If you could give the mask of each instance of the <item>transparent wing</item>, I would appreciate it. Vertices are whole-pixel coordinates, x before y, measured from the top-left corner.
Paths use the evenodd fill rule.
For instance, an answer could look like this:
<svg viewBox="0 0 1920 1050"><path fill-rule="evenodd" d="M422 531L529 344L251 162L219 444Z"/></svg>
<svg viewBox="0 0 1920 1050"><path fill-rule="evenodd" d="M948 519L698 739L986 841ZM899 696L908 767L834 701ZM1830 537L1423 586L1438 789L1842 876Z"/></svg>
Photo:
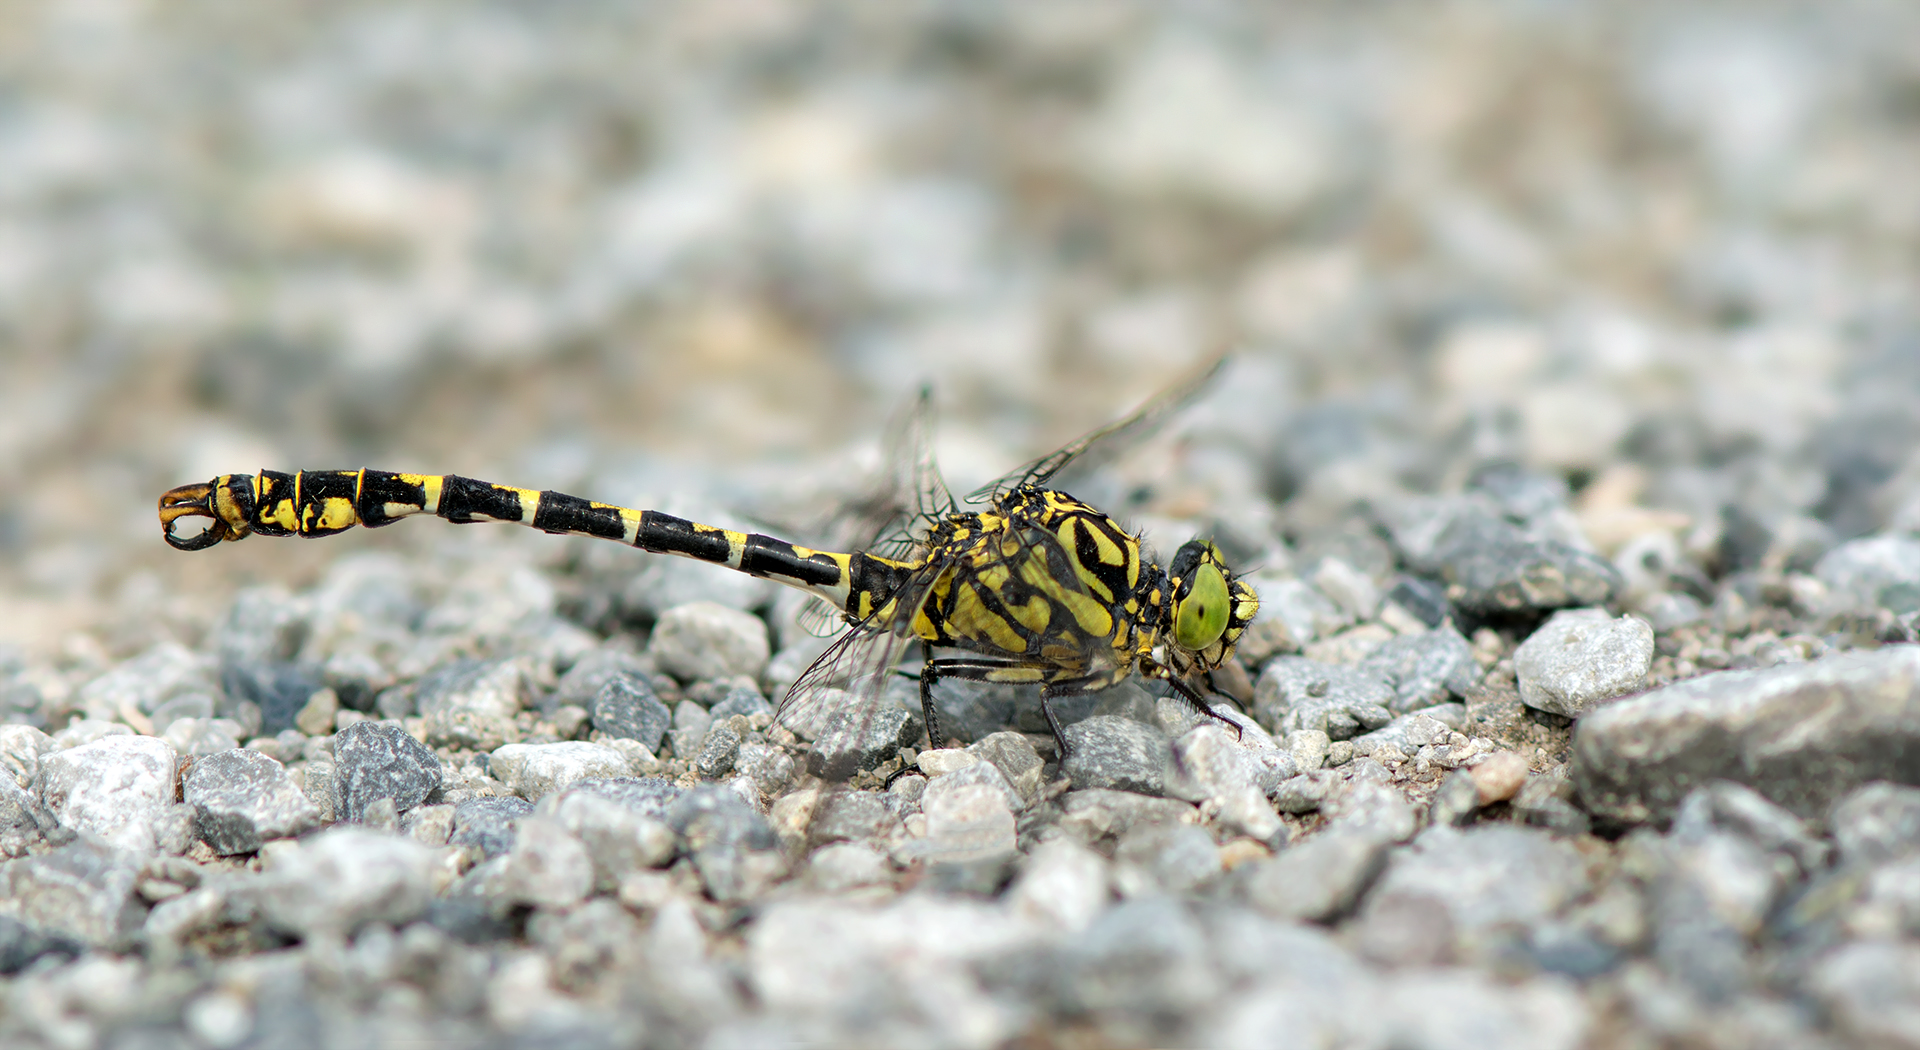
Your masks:
<svg viewBox="0 0 1920 1050"><path fill-rule="evenodd" d="M1079 460L1084 467L1096 461L1087 454L1097 448L1099 462L1110 458L1149 434L1169 417L1188 405L1222 370L1228 358L1223 354L1192 376L1156 395L1126 417L1091 432L1048 455L1040 458L976 490L965 498L968 504L996 503L1009 492L1023 485L1043 486L1069 465Z"/></svg>
<svg viewBox="0 0 1920 1050"><path fill-rule="evenodd" d="M866 549L882 557L905 561L918 553L923 536L938 523L959 509L938 468L933 449L934 410L931 386L922 386L914 402L896 420L887 442L891 470L889 480L893 497L886 526L875 531Z"/></svg>
<svg viewBox="0 0 1920 1050"><path fill-rule="evenodd" d="M915 637L910 628L945 565L937 565L918 572L898 592L894 614L885 622L872 617L850 626L790 687L776 711L776 721L807 740L816 738L836 712L847 709L862 717L878 709L893 667Z"/></svg>
<svg viewBox="0 0 1920 1050"><path fill-rule="evenodd" d="M827 638L837 634L846 627L842 611L826 599L816 598L802 607L795 620L799 627L814 637Z"/></svg>

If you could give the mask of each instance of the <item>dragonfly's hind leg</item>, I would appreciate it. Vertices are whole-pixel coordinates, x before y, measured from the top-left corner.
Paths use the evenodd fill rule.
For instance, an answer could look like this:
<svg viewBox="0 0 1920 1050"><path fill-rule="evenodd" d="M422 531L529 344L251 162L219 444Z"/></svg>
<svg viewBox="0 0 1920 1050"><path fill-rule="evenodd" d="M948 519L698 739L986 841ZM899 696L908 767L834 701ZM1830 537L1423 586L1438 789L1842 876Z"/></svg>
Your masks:
<svg viewBox="0 0 1920 1050"><path fill-rule="evenodd" d="M1219 722L1232 730L1238 739L1243 736L1243 729L1240 724L1214 711L1198 691L1185 681L1179 678L1169 677L1167 681L1174 691L1191 704L1198 712Z"/></svg>

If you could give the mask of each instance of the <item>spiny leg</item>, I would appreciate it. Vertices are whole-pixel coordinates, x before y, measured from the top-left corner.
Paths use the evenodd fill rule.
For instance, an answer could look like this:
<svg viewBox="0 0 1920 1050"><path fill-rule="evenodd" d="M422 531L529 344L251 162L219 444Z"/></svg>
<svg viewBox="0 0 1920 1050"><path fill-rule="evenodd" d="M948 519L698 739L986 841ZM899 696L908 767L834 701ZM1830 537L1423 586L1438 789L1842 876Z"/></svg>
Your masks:
<svg viewBox="0 0 1920 1050"><path fill-rule="evenodd" d="M1201 694L1183 679L1169 677L1167 681L1174 691L1187 701L1200 713L1222 723L1234 731L1237 739L1243 737L1243 730L1240 724L1216 712L1205 701Z"/></svg>
<svg viewBox="0 0 1920 1050"><path fill-rule="evenodd" d="M1053 665L963 658L945 658L928 661L921 676L923 704L927 705L928 715L932 719L930 679L937 676L965 680L1011 684L1034 684L1036 678L1028 677L1015 679L1007 677L1010 672L1059 672ZM1104 685L1110 683L1110 675L1101 675L1087 678L1068 679L1060 683L1049 683L1042 689L1041 708L1056 742L1062 761L1067 756L1068 748L1062 726L1049 701L1079 695L1092 690L1086 687L1096 681ZM1058 689L1058 685L1068 685L1065 690Z"/></svg>

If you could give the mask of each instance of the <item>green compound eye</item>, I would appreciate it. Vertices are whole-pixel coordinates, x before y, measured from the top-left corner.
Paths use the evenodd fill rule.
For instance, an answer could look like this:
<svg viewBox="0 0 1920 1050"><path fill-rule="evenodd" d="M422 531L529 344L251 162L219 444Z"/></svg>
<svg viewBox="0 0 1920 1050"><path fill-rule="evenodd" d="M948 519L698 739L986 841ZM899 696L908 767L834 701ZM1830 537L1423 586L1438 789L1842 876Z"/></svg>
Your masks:
<svg viewBox="0 0 1920 1050"><path fill-rule="evenodd" d="M1181 647L1190 650L1206 649L1221 637L1229 623L1230 601L1225 578L1215 565L1204 563L1196 568L1193 586L1186 597L1177 604L1174 641Z"/></svg>

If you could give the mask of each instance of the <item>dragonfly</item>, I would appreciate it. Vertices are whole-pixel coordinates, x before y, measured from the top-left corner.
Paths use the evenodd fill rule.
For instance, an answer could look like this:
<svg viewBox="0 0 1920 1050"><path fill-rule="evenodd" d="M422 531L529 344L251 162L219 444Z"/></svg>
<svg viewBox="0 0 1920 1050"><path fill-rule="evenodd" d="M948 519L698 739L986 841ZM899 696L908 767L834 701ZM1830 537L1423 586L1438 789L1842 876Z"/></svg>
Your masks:
<svg viewBox="0 0 1920 1050"><path fill-rule="evenodd" d="M914 641L926 651L917 686L930 747L943 746L933 692L942 679L1039 686L1041 708L1063 760L1070 749L1053 702L1106 690L1136 675L1164 682L1199 712L1241 730L1207 703L1211 673L1225 664L1258 610L1258 597L1209 538L1186 541L1164 566L1115 518L1049 484L1063 470L1150 428L1184 405L1220 370L1220 363L1149 401L1136 411L1010 473L957 502L946 487L931 456L926 392L915 415L914 506L894 513L895 527L861 549L831 551L552 491L521 488L459 476L358 469L227 474L170 489L158 499L164 540L178 550L197 551L253 535L320 537L426 514L457 523L512 522L551 533L616 541L648 552L681 556L776 581L818 598L840 621L840 637L790 686L778 710L782 722L831 696L838 702L875 706L896 664ZM202 532L182 534L175 527L191 518L211 519Z"/></svg>

